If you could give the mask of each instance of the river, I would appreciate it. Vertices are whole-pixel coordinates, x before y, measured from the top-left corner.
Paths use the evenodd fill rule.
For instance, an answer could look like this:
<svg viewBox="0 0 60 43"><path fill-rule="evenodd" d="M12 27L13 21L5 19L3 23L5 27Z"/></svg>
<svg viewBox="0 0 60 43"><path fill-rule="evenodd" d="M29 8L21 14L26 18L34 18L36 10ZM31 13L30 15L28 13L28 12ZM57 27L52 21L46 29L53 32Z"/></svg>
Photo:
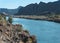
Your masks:
<svg viewBox="0 0 60 43"><path fill-rule="evenodd" d="M25 19L17 18L13 18L13 24L22 24L24 29L27 29L30 33L32 35L36 35L37 39L37 43L60 43L60 24L58 23L46 21L38 20L33 20Z"/></svg>

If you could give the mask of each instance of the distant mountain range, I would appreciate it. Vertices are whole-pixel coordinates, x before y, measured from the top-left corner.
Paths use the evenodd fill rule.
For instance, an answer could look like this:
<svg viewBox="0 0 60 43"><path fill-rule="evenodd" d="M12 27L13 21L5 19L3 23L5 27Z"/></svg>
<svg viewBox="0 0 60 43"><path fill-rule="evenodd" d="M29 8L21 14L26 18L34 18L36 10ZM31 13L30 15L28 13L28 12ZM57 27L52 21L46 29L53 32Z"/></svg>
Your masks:
<svg viewBox="0 0 60 43"><path fill-rule="evenodd" d="M46 2L40 2L39 4L35 3L34 4L30 4L24 7L21 7L21 6L16 9L12 9L0 8L0 13L3 12L4 12L11 15L13 14L18 15L41 15L54 14L60 14L60 0L57 0L59 1L45 3Z"/></svg>
<svg viewBox="0 0 60 43"><path fill-rule="evenodd" d="M57 0L59 1L45 3L43 2L38 3L40 4L34 3L36 4L30 4L26 6L21 8L18 12L18 13L15 14L18 15L40 15L53 14L60 14L60 0Z"/></svg>
<svg viewBox="0 0 60 43"><path fill-rule="evenodd" d="M21 7L21 6L15 9L10 9L4 8L0 8L0 13L4 13L3 12L10 15L15 14L16 14Z"/></svg>

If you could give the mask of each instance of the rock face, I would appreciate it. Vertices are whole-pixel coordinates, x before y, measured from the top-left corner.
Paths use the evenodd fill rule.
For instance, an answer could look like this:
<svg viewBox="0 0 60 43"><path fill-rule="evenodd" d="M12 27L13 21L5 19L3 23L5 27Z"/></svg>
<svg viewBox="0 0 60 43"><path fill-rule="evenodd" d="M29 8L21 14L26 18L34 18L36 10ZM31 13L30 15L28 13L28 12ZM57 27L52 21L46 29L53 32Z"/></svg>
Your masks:
<svg viewBox="0 0 60 43"><path fill-rule="evenodd" d="M0 43L38 43L36 41L36 37L35 36L31 36L29 32L27 30L23 30L22 27L22 25L17 25L19 24L14 25L10 24L5 26L0 26Z"/></svg>
<svg viewBox="0 0 60 43"><path fill-rule="evenodd" d="M16 15L52 15L53 13L57 15L58 14L60 14L60 1L57 1L53 2L47 2L49 3L42 2L38 3L40 4L34 3L36 4L30 4L26 6L21 8Z"/></svg>
<svg viewBox="0 0 60 43"><path fill-rule="evenodd" d="M18 24L14 25L12 23L8 23L10 22L6 20L5 17L6 16L0 15L0 43L36 43L36 40L35 35L33 38L27 30L23 30L22 25Z"/></svg>

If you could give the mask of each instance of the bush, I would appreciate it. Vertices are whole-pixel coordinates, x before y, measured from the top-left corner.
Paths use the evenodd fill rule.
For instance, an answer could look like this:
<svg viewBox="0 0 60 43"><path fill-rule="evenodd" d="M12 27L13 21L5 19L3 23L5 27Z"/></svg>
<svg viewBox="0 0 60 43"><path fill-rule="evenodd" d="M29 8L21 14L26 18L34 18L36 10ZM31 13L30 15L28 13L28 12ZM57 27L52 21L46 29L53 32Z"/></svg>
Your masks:
<svg viewBox="0 0 60 43"><path fill-rule="evenodd" d="M8 22L12 24L12 18L11 16L8 18Z"/></svg>

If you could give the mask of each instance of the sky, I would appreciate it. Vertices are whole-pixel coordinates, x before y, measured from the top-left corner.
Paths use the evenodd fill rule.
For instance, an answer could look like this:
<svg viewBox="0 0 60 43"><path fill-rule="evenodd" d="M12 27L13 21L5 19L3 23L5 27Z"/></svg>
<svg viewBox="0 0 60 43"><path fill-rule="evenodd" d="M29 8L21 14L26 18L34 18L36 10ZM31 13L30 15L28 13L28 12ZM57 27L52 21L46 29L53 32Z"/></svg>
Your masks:
<svg viewBox="0 0 60 43"><path fill-rule="evenodd" d="M0 8L4 8L13 9L18 8L20 6L25 6L32 3L39 3L40 1L48 3L46 2L51 2L56 1L58 0L0 0Z"/></svg>

